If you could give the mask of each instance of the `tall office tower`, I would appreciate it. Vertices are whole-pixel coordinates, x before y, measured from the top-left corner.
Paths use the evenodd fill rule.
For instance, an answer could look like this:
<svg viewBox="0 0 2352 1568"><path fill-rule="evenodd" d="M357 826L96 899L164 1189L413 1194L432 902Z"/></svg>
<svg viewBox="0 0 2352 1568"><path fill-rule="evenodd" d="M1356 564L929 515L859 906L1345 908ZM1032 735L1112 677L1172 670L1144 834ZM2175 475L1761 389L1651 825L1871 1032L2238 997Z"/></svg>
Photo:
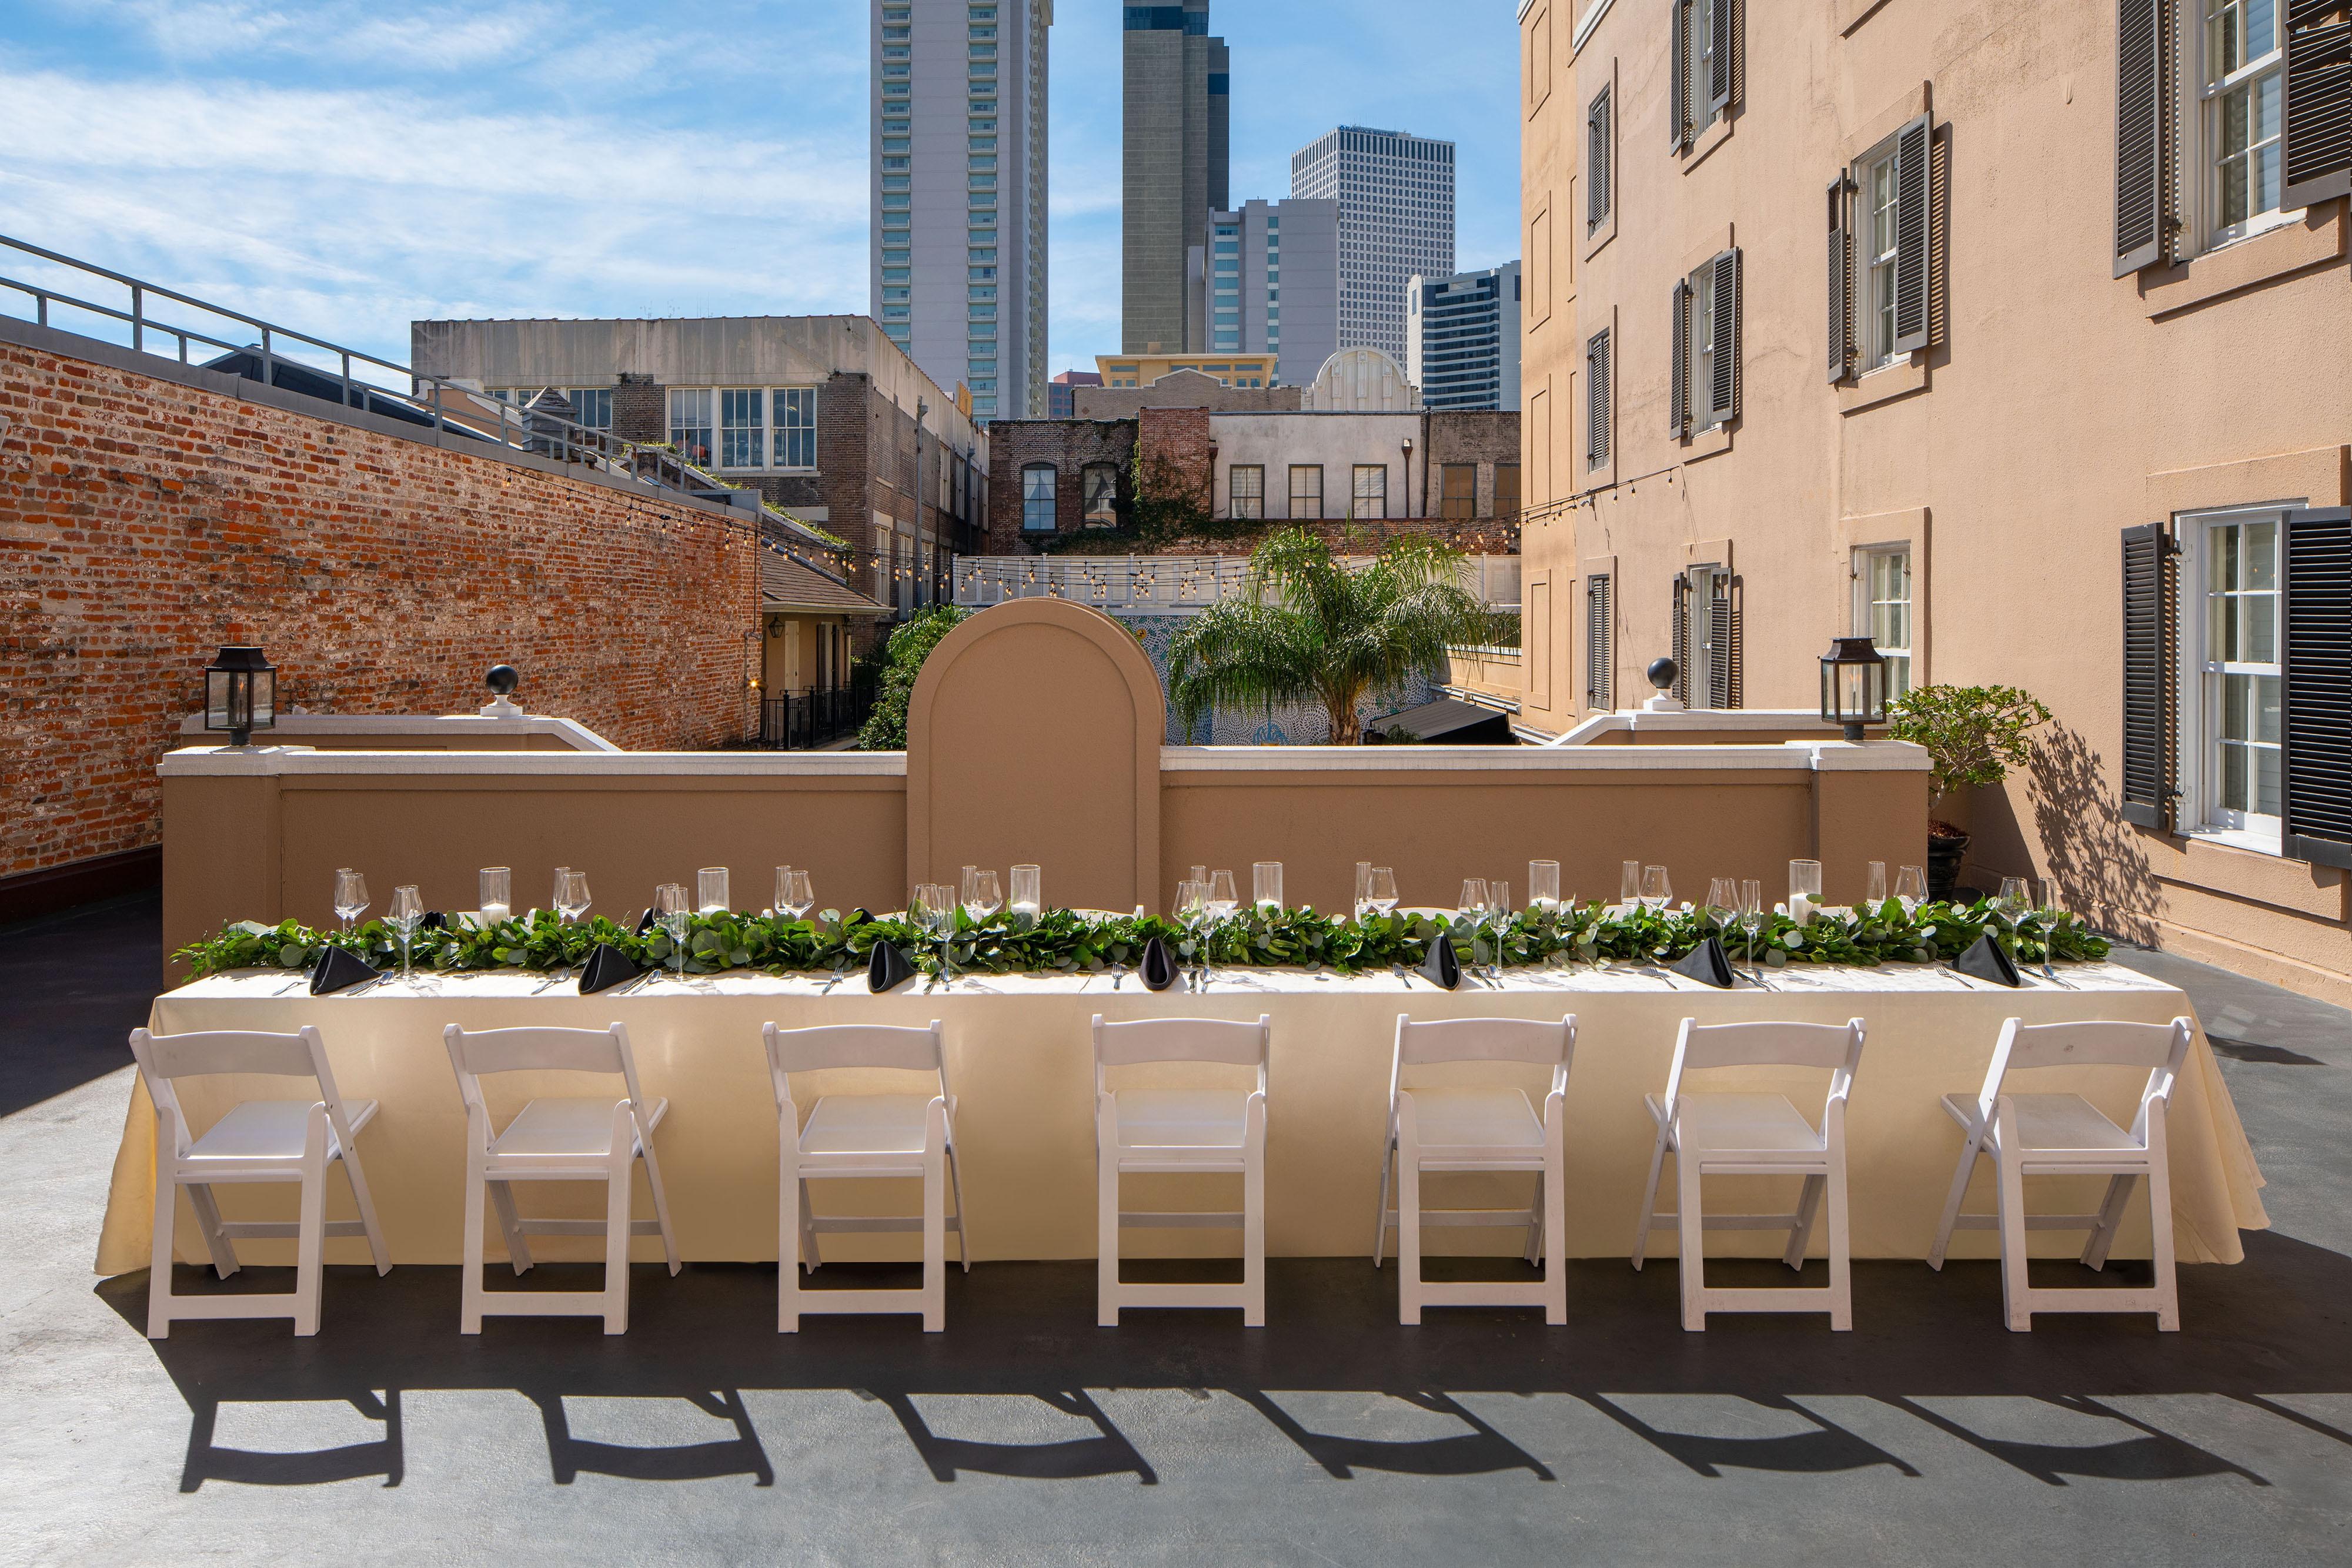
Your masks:
<svg viewBox="0 0 2352 1568"><path fill-rule="evenodd" d="M1517 262L1441 278L1411 277L1405 293L1406 364L1407 379L1421 390L1425 409L1515 410L1520 407L1521 266Z"/></svg>
<svg viewBox="0 0 2352 1568"><path fill-rule="evenodd" d="M1379 348L1402 362L1405 354L1403 306L1406 283L1413 276L1444 277L1454 271L1454 144L1393 131L1344 125L1293 154L1292 197L1337 199L1339 204L1340 346Z"/></svg>
<svg viewBox="0 0 2352 1568"><path fill-rule="evenodd" d="M1046 399L1047 30L1053 21L1053 0L871 0L874 80L871 298L882 329L943 388L964 382L971 392L974 418L1044 417Z"/></svg>
<svg viewBox="0 0 2352 1568"><path fill-rule="evenodd" d="M1181 0L1181 4L1129 5L1124 7L1123 92L1122 346L1125 353L1181 352L1189 341L1187 253L1202 240L1212 210L1222 210L1228 199L1229 57L1223 40L1207 36L1209 0Z"/></svg>
<svg viewBox="0 0 2352 1568"><path fill-rule="evenodd" d="M1303 386L1310 382L1339 345L1339 204L1295 199L1282 202L1248 201L1234 211L1213 211L1203 244L1194 246L1188 268L1192 339L1187 348L1193 353L1276 353L1278 384Z"/></svg>

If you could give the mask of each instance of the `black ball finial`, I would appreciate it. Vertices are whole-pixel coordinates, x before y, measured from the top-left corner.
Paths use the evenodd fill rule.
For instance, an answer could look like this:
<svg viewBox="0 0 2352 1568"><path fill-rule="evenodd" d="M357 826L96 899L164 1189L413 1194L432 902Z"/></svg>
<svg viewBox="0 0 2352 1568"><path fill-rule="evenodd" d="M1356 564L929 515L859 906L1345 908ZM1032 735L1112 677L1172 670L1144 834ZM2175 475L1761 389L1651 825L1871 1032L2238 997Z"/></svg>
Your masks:
<svg viewBox="0 0 2352 1568"><path fill-rule="evenodd" d="M1668 657L1661 657L1652 662L1647 668L1647 676L1652 685L1662 693L1670 689L1675 682L1679 672L1675 661Z"/></svg>
<svg viewBox="0 0 2352 1568"><path fill-rule="evenodd" d="M501 664L490 667L486 677L486 685L495 695L501 697L510 695L519 685L520 674L509 664Z"/></svg>

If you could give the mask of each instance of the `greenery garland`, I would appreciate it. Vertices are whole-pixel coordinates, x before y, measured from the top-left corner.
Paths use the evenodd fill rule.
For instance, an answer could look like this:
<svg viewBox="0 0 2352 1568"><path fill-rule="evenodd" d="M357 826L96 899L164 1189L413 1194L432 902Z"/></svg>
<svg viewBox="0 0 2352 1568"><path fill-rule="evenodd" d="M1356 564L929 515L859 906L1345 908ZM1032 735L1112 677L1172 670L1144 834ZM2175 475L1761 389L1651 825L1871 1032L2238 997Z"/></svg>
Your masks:
<svg viewBox="0 0 2352 1568"><path fill-rule="evenodd" d="M1195 936L1165 916L1092 916L1060 908L1029 920L1001 914L982 922L959 910L950 956L957 973L1094 973L1137 964L1149 939L1160 936L1180 958L1228 966L1321 967L1349 975L1423 964L1440 932L1451 934L1464 960L1514 967L1672 962L1717 936L1736 960L1747 958L1748 937L1731 919L1712 909L1618 910L1594 903L1514 914L1498 934L1469 915L1398 912L1359 920L1303 908L1244 912ZM1880 905L1817 910L1801 927L1779 909L1763 920L1753 944L1762 965L1931 963L1953 959L1989 932L2021 962L2103 959L2110 946L2070 914L2029 913L2013 921L1984 902L1925 904L1910 915L1892 898ZM878 918L861 909L812 920L736 913L691 915L685 941L685 972L813 973L864 967L876 942L896 943L926 973L939 969L940 940L903 915ZM670 967L677 954L667 933L650 927L642 935L602 917L569 925L544 909L481 925L467 916L414 937L411 962L430 972L550 971L580 965L598 944L612 946L643 967ZM330 948L346 949L380 968L400 964L400 939L383 921L323 932L289 920L276 925L238 922L173 954L198 977L246 967L306 971Z"/></svg>

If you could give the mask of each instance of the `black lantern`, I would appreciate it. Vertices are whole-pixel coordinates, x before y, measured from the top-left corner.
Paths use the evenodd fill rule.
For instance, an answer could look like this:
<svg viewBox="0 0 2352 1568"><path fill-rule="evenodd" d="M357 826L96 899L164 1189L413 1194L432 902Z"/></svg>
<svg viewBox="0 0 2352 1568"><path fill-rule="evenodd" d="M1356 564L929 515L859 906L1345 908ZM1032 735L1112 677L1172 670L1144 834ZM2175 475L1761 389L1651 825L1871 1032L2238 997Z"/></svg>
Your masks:
<svg viewBox="0 0 2352 1568"><path fill-rule="evenodd" d="M205 729L214 732L227 731L235 747L246 747L252 730L275 727L275 671L259 646L225 645L205 673Z"/></svg>
<svg viewBox="0 0 2352 1568"><path fill-rule="evenodd" d="M1842 726L1844 740L1857 743L1864 739L1864 726L1886 724L1887 674L1885 661L1869 636L1835 638L1831 651L1821 658L1820 717L1823 723Z"/></svg>

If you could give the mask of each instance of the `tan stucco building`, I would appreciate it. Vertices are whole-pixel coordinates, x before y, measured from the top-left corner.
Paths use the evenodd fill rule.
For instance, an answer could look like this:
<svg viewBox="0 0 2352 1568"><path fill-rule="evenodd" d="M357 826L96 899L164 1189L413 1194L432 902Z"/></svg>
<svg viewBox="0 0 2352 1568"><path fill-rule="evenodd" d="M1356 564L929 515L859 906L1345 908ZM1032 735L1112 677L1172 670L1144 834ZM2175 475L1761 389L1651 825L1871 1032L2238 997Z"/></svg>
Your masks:
<svg viewBox="0 0 2352 1568"><path fill-rule="evenodd" d="M1692 706L1811 707L1831 637L1870 632L1912 683L2019 685L2052 706L2032 770L1941 812L1972 829L1971 880L2049 875L2116 930L2344 1002L2352 986L2352 528L2343 521L2352 425L2352 276L2346 256L2352 139L2352 8L2213 0L1785 0L1768 8L1730 0L1519 0L1524 143L1527 723L1554 731L1647 695L1646 664L1679 651Z"/></svg>

